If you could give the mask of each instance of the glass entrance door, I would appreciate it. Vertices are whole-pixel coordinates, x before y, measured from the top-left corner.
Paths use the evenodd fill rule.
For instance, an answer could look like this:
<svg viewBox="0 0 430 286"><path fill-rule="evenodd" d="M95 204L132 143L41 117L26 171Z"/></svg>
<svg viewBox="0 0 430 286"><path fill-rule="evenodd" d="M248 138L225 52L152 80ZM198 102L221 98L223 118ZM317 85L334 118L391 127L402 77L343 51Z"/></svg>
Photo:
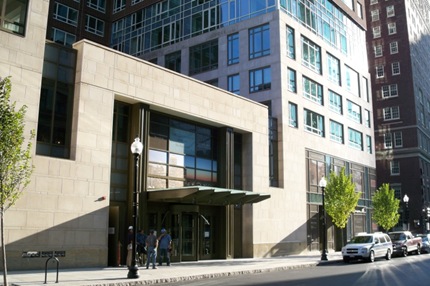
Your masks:
<svg viewBox="0 0 430 286"><path fill-rule="evenodd" d="M182 261L193 261L197 260L197 249L196 228L197 228L196 221L196 213L182 213Z"/></svg>

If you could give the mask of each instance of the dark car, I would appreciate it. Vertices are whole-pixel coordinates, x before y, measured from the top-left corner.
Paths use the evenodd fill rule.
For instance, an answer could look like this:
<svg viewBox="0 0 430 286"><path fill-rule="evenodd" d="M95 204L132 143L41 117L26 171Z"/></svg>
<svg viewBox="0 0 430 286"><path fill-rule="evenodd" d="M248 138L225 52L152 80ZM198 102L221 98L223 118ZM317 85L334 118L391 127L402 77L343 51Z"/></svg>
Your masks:
<svg viewBox="0 0 430 286"><path fill-rule="evenodd" d="M430 253L430 234L418 234L417 237L421 237L422 239L421 251L425 253Z"/></svg>

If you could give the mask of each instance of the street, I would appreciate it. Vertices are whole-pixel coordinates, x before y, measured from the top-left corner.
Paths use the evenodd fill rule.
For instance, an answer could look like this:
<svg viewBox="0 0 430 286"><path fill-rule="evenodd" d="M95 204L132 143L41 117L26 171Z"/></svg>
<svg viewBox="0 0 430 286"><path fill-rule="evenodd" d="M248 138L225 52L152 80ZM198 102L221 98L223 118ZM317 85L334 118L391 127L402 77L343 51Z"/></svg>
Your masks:
<svg viewBox="0 0 430 286"><path fill-rule="evenodd" d="M406 257L394 257L389 261L382 259L377 259L374 263L360 262L352 262L348 264L344 264L343 262L326 264L315 267L284 271L269 272L258 274L220 277L215 279L207 279L187 281L179 283L160 284L165 285L179 286L183 285L196 286L227 285L290 285L323 286L327 285L334 286L381 286L385 285L394 286L412 285L417 286L425 286L430 285L430 254L424 254L422 255L414 255Z"/></svg>

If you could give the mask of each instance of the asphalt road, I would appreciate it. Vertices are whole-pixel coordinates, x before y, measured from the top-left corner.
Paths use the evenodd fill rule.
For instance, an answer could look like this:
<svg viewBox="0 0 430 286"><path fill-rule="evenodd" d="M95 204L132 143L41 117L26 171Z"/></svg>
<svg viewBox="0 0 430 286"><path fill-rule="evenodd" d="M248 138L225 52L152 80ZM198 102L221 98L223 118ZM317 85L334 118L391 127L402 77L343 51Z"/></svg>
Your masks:
<svg viewBox="0 0 430 286"><path fill-rule="evenodd" d="M402 286L406 285L421 286L426 286L430 285L430 254L424 254L420 255L413 255L406 257L394 257L389 261L382 259L377 259L374 263L360 262L352 262L346 265L342 262L313 267L294 270L282 271L249 275L241 275L226 277L220 277L216 279L208 279L189 281L167 285L176 286L184 285L191 286L234 285L234 286L245 285L266 285L278 286L282 285L301 286L382 286Z"/></svg>

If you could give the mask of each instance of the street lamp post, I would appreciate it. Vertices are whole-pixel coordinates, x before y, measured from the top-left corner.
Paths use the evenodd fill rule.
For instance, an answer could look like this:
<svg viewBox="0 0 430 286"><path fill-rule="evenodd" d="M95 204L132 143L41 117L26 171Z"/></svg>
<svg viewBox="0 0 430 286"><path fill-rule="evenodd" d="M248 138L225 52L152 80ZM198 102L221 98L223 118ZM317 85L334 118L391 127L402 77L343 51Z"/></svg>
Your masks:
<svg viewBox="0 0 430 286"><path fill-rule="evenodd" d="M409 229L409 213L408 206L409 198L406 193L403 198L404 206L405 207L404 212L404 220L408 231Z"/></svg>
<svg viewBox="0 0 430 286"><path fill-rule="evenodd" d="M139 278L138 265L137 267L136 256L137 223L138 205L137 198L138 190L137 192L138 184L138 177L139 157L143 149L143 145L140 141L140 137L136 137L131 145L131 151L134 156L134 177L133 200L133 231L132 254L132 260L131 264L128 269L130 269L128 273L127 278Z"/></svg>
<svg viewBox="0 0 430 286"><path fill-rule="evenodd" d="M322 251L321 258L322 261L326 261L328 260L327 255L327 238L326 219L326 214L325 207L324 194L325 188L327 184L327 182L324 176L320 179L319 186L322 190L322 206L323 216L322 221L323 239L323 243L322 247L323 247Z"/></svg>

